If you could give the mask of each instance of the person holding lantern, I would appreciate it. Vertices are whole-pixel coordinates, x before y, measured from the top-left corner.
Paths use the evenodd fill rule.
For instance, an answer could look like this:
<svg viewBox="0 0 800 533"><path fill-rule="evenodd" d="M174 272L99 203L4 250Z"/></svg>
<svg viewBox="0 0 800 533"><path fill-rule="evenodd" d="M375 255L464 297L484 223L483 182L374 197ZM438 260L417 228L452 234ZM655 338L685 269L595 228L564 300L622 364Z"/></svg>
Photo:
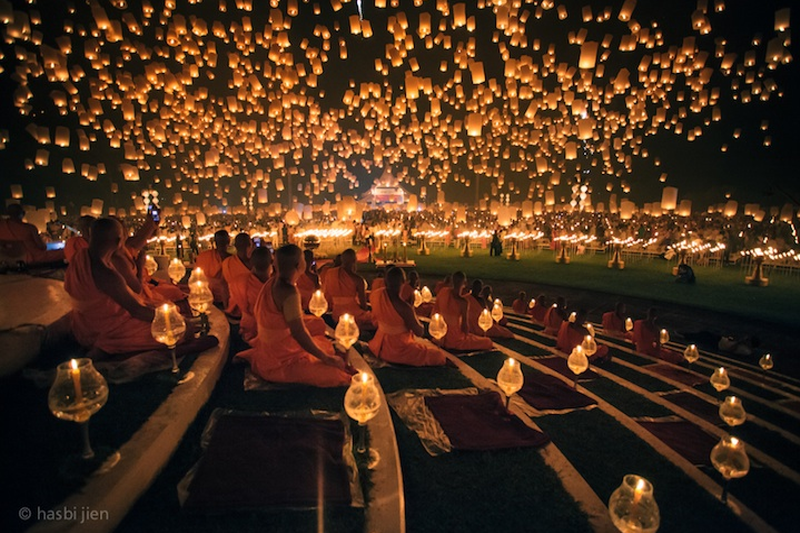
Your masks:
<svg viewBox="0 0 800 533"><path fill-rule="evenodd" d="M420 338L424 333L424 329L416 317L413 306L401 297L401 290L406 281L403 270L392 266L385 276L386 286L372 292L370 298L373 316L379 325L374 338L369 343L369 349L379 358L392 363L414 366L440 366L446 364L446 354L439 348L427 343Z"/></svg>
<svg viewBox="0 0 800 533"><path fill-rule="evenodd" d="M461 294L466 281L466 275L459 271L452 275L452 286L442 287L438 293L434 311L442 315L448 327L447 332L441 342L444 348L462 351L485 350L490 350L493 346L492 340L488 337L474 335L469 331L468 300Z"/></svg>
<svg viewBox="0 0 800 533"><path fill-rule="evenodd" d="M254 374L267 381L286 383L299 383L322 387L347 386L354 372L342 356L336 354L332 343L324 336L311 336L304 321L299 292L296 286L297 278L306 270L302 251L297 245L288 244L278 249L275 255L276 274L266 281L256 301L254 311L258 332L251 349L242 351L236 357L248 361Z"/></svg>

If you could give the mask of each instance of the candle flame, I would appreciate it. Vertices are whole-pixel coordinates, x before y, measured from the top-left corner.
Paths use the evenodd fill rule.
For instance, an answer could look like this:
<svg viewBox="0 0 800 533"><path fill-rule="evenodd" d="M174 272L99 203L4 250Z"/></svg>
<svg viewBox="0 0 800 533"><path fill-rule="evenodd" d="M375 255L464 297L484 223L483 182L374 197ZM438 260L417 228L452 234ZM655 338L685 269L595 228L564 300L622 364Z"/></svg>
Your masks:
<svg viewBox="0 0 800 533"><path fill-rule="evenodd" d="M78 361L75 359L71 359L70 364L70 365L73 370L77 370L78 368Z"/></svg>

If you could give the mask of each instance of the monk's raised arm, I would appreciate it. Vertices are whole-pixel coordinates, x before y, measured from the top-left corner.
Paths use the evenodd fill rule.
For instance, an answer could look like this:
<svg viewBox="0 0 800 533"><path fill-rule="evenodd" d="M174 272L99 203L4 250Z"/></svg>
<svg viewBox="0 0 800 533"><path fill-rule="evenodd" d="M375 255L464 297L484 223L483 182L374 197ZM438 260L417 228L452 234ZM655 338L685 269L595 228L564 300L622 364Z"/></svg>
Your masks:
<svg viewBox="0 0 800 533"><path fill-rule="evenodd" d="M406 327L415 335L420 337L424 336L424 329L423 327L417 318L412 306L406 302L401 300L397 302L393 302L398 313L402 318Z"/></svg>

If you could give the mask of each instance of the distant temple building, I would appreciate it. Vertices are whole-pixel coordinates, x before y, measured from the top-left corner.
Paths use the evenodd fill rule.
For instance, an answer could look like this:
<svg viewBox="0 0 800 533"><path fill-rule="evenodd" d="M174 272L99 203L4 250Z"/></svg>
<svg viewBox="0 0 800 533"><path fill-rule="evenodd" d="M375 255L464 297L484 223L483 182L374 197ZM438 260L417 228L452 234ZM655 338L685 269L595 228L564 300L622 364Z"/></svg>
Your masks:
<svg viewBox="0 0 800 533"><path fill-rule="evenodd" d="M398 180L385 171L381 177L376 180L370 190L361 196L360 201L368 203L371 208L404 208L409 196L408 192L400 186Z"/></svg>

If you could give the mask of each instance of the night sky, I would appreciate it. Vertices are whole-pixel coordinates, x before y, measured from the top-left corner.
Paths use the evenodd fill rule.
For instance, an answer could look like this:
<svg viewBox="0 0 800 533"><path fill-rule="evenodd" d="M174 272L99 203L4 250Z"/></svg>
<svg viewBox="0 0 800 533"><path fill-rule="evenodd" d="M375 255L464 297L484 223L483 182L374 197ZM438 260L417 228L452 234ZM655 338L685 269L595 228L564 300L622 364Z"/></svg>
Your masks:
<svg viewBox="0 0 800 533"><path fill-rule="evenodd" d="M437 0L399 2L401 7L376 8L373 0L363 0L363 12L374 33L370 38L352 34L350 17L357 13L356 2L347 2L336 12L329 2L181 0L164 16L165 2L154 0L152 17L144 17L142 2L40 0L32 4L14 0L12 10L30 15L32 34L9 36L13 24L0 24L3 34L0 82L0 128L9 138L0 152L3 199L11 196L10 185L22 184L25 204L45 205L45 187L55 187L55 207L66 206L70 212L100 197L108 206L131 208L131 197L152 186L171 201L181 191L183 206L228 202L230 207L266 188L270 203L287 203L290 185L297 202L315 203L365 191L384 171L399 177L405 187L418 195L424 185L430 201L440 187L450 201L470 202L509 193L511 201L543 200L545 191L554 190L557 204L576 199L576 186L587 185L593 202L608 202L610 192L638 203L659 201L664 185L674 186L699 209L731 199L768 206L800 201L797 171L800 160L797 46L787 46L795 60L771 70L764 61L768 41L788 35L774 31L775 11L789 5L784 1L728 2L723 12L715 12L716 1L704 2L712 29L706 36L692 29L693 1L638 1L632 16L646 32L662 32L663 43L648 49L642 39L633 51L619 51L620 40L634 33L628 22L617 19L623 0L594 4L592 21L582 21L583 2L547 2L537 19L537 2L508 3L493 12L490 2L466 2L466 17L474 17L474 32L454 24L455 1L445 17ZM668 104L667 121L682 107L689 108L692 95L682 74L667 88L660 103L647 102L636 71L643 57L680 48L686 37L696 38L691 62L705 51L710 77L702 89L709 93L717 88L719 121L710 121L712 105L679 119L683 131L649 126L659 106ZM585 28L587 42L611 39L601 75L594 70L591 84L608 94L617 71L628 68L631 87L587 110L601 138L579 139L577 133L578 116L564 105L567 91L580 100L582 90L541 69L551 45L556 67L575 67L574 83L581 79L581 46L568 38ZM154 61L176 76L199 62L198 75L177 89L150 84L143 99L120 89L119 80L142 78ZM323 26L331 32L327 62L315 81L301 76L291 87L274 78L283 60L312 72L305 48L324 48L315 30ZM528 55L538 67L539 88L512 106L513 95L527 85L519 79L509 88L502 48L515 60ZM400 11L406 15L412 49L393 67L385 55L393 37L387 29ZM343 103L348 88L357 93L364 82L381 88L381 97L364 100L388 103L383 113ZM409 72L439 89L441 114L432 118L431 93L408 101L405 83ZM72 51L62 56L73 82L49 81L45 46L57 52L68 42ZM646 118L633 134L642 141L634 150L622 133L630 119L625 97L638 98ZM263 92L237 87L229 53L238 53L239 66L248 59ZM191 31L193 19L206 21L208 35L183 35L177 45L164 42L180 14ZM517 47L497 23L508 6L521 22L527 44ZM472 68L458 68L454 59L472 38L475 46L469 62L481 62L486 81L475 80ZM237 49L234 27L241 28L248 17L253 31L240 33L251 44L270 32L272 43L255 44L247 56ZM483 116L483 129L477 138L452 126L473 111ZM769 100L742 104L742 91L765 86L775 80ZM191 53L177 53L191 40L202 55L212 42L218 56L215 68ZM93 45L109 59L101 71L113 81L106 85L86 54ZM723 72L714 51L725 38L725 53L737 53L733 71ZM98 6L122 30L118 41L98 25ZM428 48L418 30L421 13L431 14L433 47ZM81 123L80 110L89 108L91 96L103 110L93 123ZM295 97L291 113L275 116L269 106L288 96ZM48 128L51 145L41 145L29 132L31 123ZM70 147L54 146L57 125L70 130ZM106 167L93 182L81 176L81 164ZM40 148L49 151L49 165L26 169ZM88 151L79 150L78 129L96 136ZM139 165L139 181L124 181L122 165ZM608 132L606 149L619 139L605 167L602 158L602 131ZM52 91L68 94L75 93L61 115ZM119 149L111 146L106 127L123 134ZM77 173L62 173L62 159L73 159ZM741 66L747 50L755 50L756 65ZM540 102L535 118L525 117L530 101ZM291 22L289 29L273 27L276 15ZM275 55L282 30L290 45ZM159 124L166 136L157 141L150 126ZM569 141L578 146L576 157L565 157ZM133 120L118 104L132 100ZM227 30L224 38L213 35L215 21ZM596 21L606 4L611 8L609 20ZM697 126L702 134L690 143L686 133ZM437 132L458 142L441 147ZM125 159L126 140L139 157ZM230 110L227 101L239 97L240 109ZM208 94L188 106L186 96ZM558 99L558 108L542 106L550 98ZM345 42L347 59L340 58L340 41ZM73 76L76 65L86 74L78 80ZM376 58L384 64L385 72L375 71ZM20 88L31 91L21 105ZM408 110L385 112L399 103ZM130 21L141 28L141 36L131 30ZM438 38L452 38L450 50ZM146 53L126 53L128 45ZM181 143L169 130L182 132ZM568 17L559 19L559 5Z"/></svg>

